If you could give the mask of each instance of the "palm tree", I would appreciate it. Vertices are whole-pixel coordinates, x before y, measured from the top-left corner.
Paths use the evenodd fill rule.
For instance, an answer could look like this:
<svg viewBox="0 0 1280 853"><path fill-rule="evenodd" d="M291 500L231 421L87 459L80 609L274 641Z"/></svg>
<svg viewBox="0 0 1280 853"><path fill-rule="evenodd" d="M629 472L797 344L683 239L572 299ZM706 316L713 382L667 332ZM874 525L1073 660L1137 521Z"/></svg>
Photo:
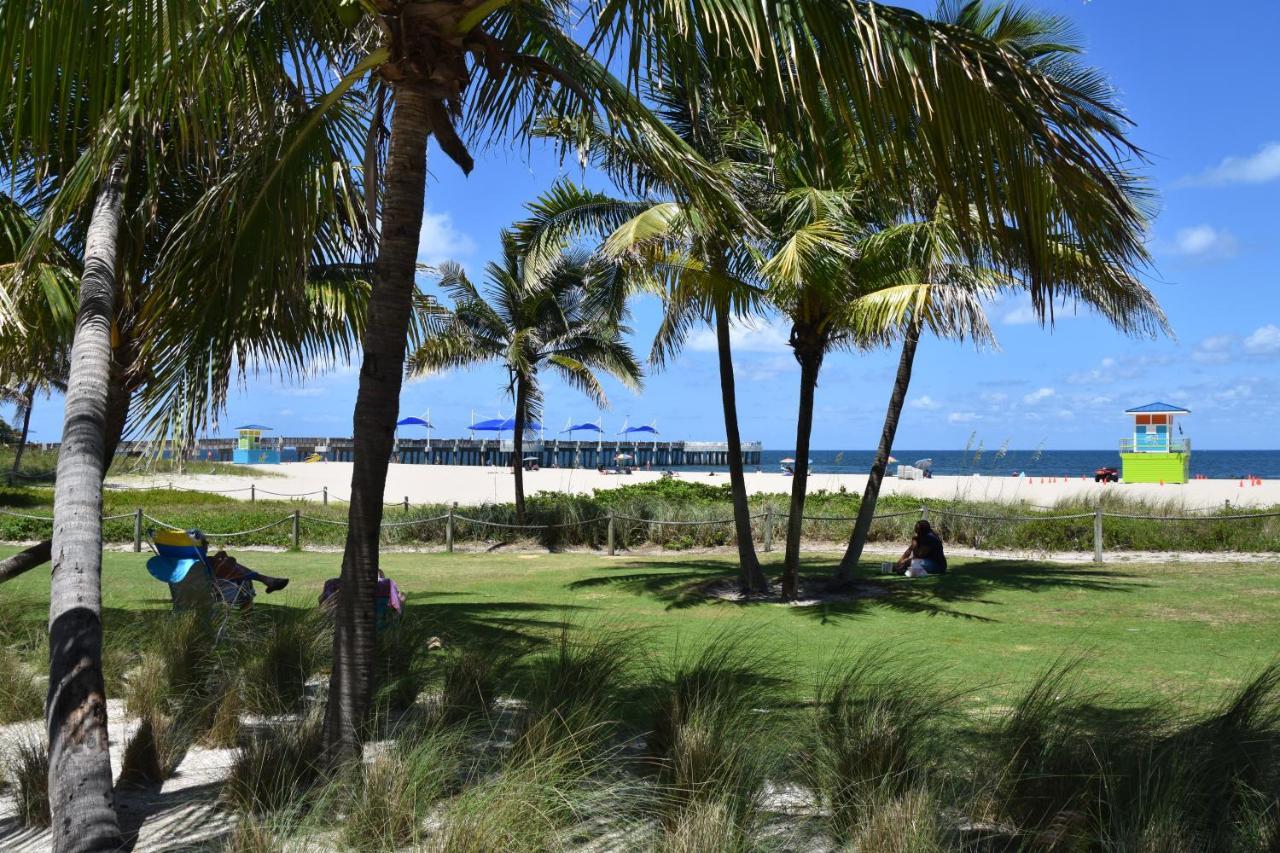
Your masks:
<svg viewBox="0 0 1280 853"><path fill-rule="evenodd" d="M1153 334L1168 330L1167 321L1152 293L1133 275L1131 264L1121 261L1096 262L1067 234L1045 257L1020 251L1029 241L1014 232L995 233L987 244L988 262L1011 270L1016 277L1005 277L1004 284L1029 286L1034 282L1057 278L1056 288L1061 298L1093 309L1125 334ZM1105 82L1095 70L1082 66L1075 57L1081 51L1063 19L981 0L939 3L937 19L980 35L1013 52L1052 79L1071 80L1092 90L1091 101L1110 105ZM967 253L958 236L954 210L941 200L935 177L924 169L916 173L916 192L925 199L925 216L895 226L879 238L877 249L890 267L926 282L978 276L992 277L995 272ZM918 311L907 316L899 361L877 450L848 547L834 575L837 584L850 581L866 543L910 381L922 325ZM1141 200L1127 175L1117 174L1114 182L1132 196L1131 206L1139 209ZM1036 308L1043 323L1051 306L1040 300ZM935 290L933 295L947 297L947 290ZM1059 209L1055 215L1066 218L1069 213Z"/></svg>
<svg viewBox="0 0 1280 853"><path fill-rule="evenodd" d="M354 421L355 464L326 722L326 740L335 755L355 751L372 688L373 596L386 469L393 444L405 351L405 318L414 287L414 261L423 211L426 141L433 134L446 155L467 172L473 164L458 126L484 138L527 133L538 115L597 109L617 133L666 147L661 166L705 218L739 221L744 215L720 178L649 115L631 92L642 78L678 78L690 90L709 82L718 99L752 104L774 133L805 137L829 117L847 129L857 128L872 168L884 178L898 173L912 148L923 152L939 171L956 177L946 190L954 204L993 212L989 164L995 160L1016 176L1025 162L1039 158L1092 168L1107 157L1094 133L1126 150L1124 139L1108 133L1105 114L1078 116L1065 109L1057 87L1026 73L1021 64L981 38L934 25L914 13L855 0L826 1L817 15L807 0L709 0L673 4L664 0L591 0L583 43L570 37L559 0L461 0L448 4L393 1L361 8L384 40L346 75L343 86L372 69L393 93L390 148L383 177L382 227ZM630 89L609 75L596 54L621 67ZM913 123L924 129L909 146L899 132Z"/></svg>
<svg viewBox="0 0 1280 853"><path fill-rule="evenodd" d="M550 137L584 142L595 163L620 187L648 188L647 196L660 192L661 198L618 199L561 181L532 207L533 216L519 227L536 252L542 243L588 233L604 240L605 255L628 267L636 281L664 299L664 318L652 347L650 364L663 368L680 350L692 327L711 324L715 334L741 590L749 594L766 593L769 586L755 549L745 480L732 357L731 322L756 314L763 300L763 289L753 255L746 251L743 236L698 213L690 199L680 199L680 186L667 184L652 164L662 153L642 144L618 140L589 118L578 122L544 122L539 133ZM754 137L738 138L736 122L718 109L708 90L692 98L677 81L654 81L645 92L660 118L727 179L740 198L749 197L758 185L756 171L764 157Z"/></svg>
<svg viewBox="0 0 1280 853"><path fill-rule="evenodd" d="M623 336L624 302L618 295L625 290L616 266L562 244L560 253L550 257L544 245L537 263L532 262L512 231L502 232L502 260L486 265L487 294L482 294L458 263L448 262L440 267L440 285L454 301L453 314L439 332L429 337L409 358L409 373L422 374L494 361L503 363L509 378L507 390L515 402L513 456L517 524L525 524L526 516L523 482L523 435L528 424L541 416L542 391L539 372L549 369L601 407L609 405L596 373L605 372L634 390L640 387L641 369Z"/></svg>
<svg viewBox="0 0 1280 853"><path fill-rule="evenodd" d="M310 107L290 80L299 53L286 50L303 27L280 28L271 12L258 16L196 4L110 4L89 14L78 4L7 4L0 11L0 54L16 73L0 92L0 115L5 117L6 172L23 180L42 213L7 284L28 285L39 276L24 274L49 253L49 243L68 230L83 240L64 425L55 492L50 621L50 684L46 712L50 749L49 787L56 850L116 849L121 838L113 807L105 696L101 668L101 481L130 399L114 363L122 322L138 308L127 299L129 248L146 256L147 242L128 243L135 214L145 219L161 205L172 172L154 166L170 156L215 186L232 154L279 124L270 117L289 115L277 102L284 82L296 111ZM166 291L148 275L132 293ZM271 182L257 188L259 198L270 198ZM277 171L292 160L292 149L279 159ZM319 14L300 21L324 21Z"/></svg>

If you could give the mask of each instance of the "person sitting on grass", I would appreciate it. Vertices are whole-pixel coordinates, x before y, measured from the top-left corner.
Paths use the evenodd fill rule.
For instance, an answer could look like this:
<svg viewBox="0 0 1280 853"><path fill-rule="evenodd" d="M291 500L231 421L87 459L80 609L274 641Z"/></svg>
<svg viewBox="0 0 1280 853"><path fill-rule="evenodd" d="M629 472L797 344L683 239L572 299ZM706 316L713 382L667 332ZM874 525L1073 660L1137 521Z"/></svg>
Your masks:
<svg viewBox="0 0 1280 853"><path fill-rule="evenodd" d="M914 534L910 544L895 565L895 573L904 575L914 566L921 568L929 575L945 574L947 570L947 563L941 538L932 528L928 521L922 519L915 524Z"/></svg>
<svg viewBox="0 0 1280 853"><path fill-rule="evenodd" d="M255 581L262 584L268 594L286 588L290 579L263 575L240 564L224 550L208 555L209 541L199 529L186 531L190 537L199 544L213 573L216 586L226 602L234 606L247 607L251 606L255 593L252 585Z"/></svg>

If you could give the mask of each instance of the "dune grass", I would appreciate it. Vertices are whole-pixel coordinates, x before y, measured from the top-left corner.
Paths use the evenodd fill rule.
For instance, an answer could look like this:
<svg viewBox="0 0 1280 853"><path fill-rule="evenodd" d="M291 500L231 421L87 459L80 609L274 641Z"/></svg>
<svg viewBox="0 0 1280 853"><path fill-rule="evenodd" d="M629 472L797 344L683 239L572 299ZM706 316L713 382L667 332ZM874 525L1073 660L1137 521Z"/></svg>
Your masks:
<svg viewBox="0 0 1280 853"><path fill-rule="evenodd" d="M1270 850L1280 841L1280 666L1267 666L1280 616L1280 579L1268 564L1081 566L957 559L948 576L913 580L860 572L861 597L793 606L730 602L700 593L734 571L727 557L603 557L587 554L386 554L382 564L410 597L403 623L381 638L386 667L376 744L359 764L327 769L317 764L317 698L306 685L326 669L327 628L313 606L323 580L337 571L340 554L244 553L245 563L293 579L286 593L260 597L252 612L236 616L224 642L207 654L197 625L168 613L166 589L146 576L140 554L105 555L106 647L122 674L107 681L150 726L139 728L134 766L140 784L171 771L163 722L180 717L195 726L171 742L239 746L221 801L241 817L227 849L266 851L305 838L342 849L707 851L816 848L899 851L981 849ZM34 573L6 585L0 604L0 642L15 661L35 672L48 580ZM250 707L288 715L241 731L229 721ZM825 574L835 558L806 554L806 570ZM24 785L18 756L8 774L11 786Z"/></svg>

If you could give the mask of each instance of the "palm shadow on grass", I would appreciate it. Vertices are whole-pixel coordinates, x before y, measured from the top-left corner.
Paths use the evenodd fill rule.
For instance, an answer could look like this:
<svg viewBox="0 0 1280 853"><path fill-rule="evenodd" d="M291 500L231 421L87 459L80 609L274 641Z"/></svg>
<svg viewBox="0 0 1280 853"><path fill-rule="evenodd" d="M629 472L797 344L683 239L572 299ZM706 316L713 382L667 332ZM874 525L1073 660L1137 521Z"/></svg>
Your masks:
<svg viewBox="0 0 1280 853"><path fill-rule="evenodd" d="M817 603L792 607L796 612L824 623L865 616L881 608L906 613L989 622L998 620L956 608L959 604L998 605L988 594L1005 589L1032 592L1066 589L1116 593L1133 591L1145 585L1118 571L1090 567L989 560L958 564L948 575L919 579L883 576L878 571L878 562L864 562L855 574L855 590L852 594L824 596ZM635 561L622 564L618 569L569 583L569 590L609 587L664 602L668 611L712 604L753 607L777 603L770 599L748 598L733 600L709 594L710 586L735 579L733 568L721 560L691 559L674 564L668 570L654 570L652 563ZM800 586L821 589L835 567L833 563L823 566L808 561Z"/></svg>
<svg viewBox="0 0 1280 853"><path fill-rule="evenodd" d="M459 594L428 592L408 593L405 613L419 626L449 643L498 648L531 648L549 642L568 618L588 612L595 608L580 605L506 601L495 602L453 601L443 600Z"/></svg>

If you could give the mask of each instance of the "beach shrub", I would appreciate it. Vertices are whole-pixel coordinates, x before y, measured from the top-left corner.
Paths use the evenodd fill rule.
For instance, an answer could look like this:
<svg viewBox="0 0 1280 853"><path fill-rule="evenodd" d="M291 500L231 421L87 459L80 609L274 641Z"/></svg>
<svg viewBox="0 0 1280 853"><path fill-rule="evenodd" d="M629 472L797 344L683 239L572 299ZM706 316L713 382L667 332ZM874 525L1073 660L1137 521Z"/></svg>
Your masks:
<svg viewBox="0 0 1280 853"><path fill-rule="evenodd" d="M159 785L173 775L192 741L190 729L184 721L157 714L149 714L144 716L126 746L122 759L118 786L141 788Z"/></svg>

